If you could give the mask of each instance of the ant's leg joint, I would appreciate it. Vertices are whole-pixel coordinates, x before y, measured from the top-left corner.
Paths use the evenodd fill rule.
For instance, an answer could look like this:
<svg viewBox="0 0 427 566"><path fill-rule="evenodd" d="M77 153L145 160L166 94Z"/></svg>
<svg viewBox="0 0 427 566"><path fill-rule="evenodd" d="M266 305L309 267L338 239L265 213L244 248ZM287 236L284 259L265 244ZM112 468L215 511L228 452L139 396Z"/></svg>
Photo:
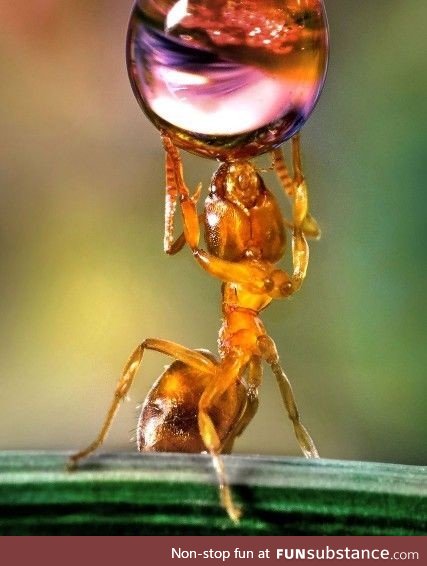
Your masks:
<svg viewBox="0 0 427 566"><path fill-rule="evenodd" d="M264 358L269 365L278 364L279 360L279 357L276 346L273 340L269 336L265 335L260 335L257 340L257 345L263 360Z"/></svg>
<svg viewBox="0 0 427 566"><path fill-rule="evenodd" d="M133 380L142 360L143 353L147 346L149 340L144 340L134 351L127 362L124 368L121 376L117 384L114 395L117 402L123 400L126 396L132 384Z"/></svg>

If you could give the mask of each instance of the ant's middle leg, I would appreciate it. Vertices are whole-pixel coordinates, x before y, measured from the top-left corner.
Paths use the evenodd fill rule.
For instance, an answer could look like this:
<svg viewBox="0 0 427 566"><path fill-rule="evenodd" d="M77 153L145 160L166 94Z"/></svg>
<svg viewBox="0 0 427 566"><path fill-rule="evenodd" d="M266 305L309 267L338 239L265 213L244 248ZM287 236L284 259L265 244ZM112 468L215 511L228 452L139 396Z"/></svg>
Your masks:
<svg viewBox="0 0 427 566"><path fill-rule="evenodd" d="M309 433L302 423L300 417L291 385L286 375L280 365L277 349L273 340L269 336L263 335L258 340L258 345L263 357L270 366L275 376L278 383L282 398L290 419L293 425L295 434L301 449L306 458L320 458L317 449Z"/></svg>
<svg viewBox="0 0 427 566"><path fill-rule="evenodd" d="M93 453L104 441L110 429L115 416L117 414L120 404L126 396L133 382L137 372L141 364L145 349L156 351L170 356L181 361L202 373L211 373L215 371L216 365L213 361L201 353L182 346L173 342L159 339L145 339L134 351L127 362L116 386L114 396L109 408L102 427L98 435L93 442L84 449L71 456L69 460L69 467L72 468L76 466L79 461Z"/></svg>

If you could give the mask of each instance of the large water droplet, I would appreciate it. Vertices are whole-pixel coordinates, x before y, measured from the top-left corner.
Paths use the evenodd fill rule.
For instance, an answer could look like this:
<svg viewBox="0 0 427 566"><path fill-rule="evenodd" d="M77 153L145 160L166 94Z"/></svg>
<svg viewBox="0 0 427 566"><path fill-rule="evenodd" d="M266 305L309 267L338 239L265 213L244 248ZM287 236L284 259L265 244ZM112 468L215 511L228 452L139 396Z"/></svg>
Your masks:
<svg viewBox="0 0 427 566"><path fill-rule="evenodd" d="M167 131L177 145L196 154L223 160L250 157L267 152L295 134L307 120L319 97L325 78L328 55L328 32L323 0L139 0L133 9L128 32L128 66L130 79L136 96L143 110L158 129Z"/></svg>

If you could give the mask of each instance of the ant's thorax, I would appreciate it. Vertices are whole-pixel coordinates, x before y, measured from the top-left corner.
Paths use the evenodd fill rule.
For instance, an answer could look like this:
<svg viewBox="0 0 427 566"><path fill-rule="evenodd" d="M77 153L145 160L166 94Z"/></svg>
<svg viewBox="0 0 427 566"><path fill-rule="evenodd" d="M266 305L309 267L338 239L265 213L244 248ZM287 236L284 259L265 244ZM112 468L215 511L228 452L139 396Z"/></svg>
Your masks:
<svg viewBox="0 0 427 566"><path fill-rule="evenodd" d="M266 330L258 314L271 303L272 298L266 294L255 294L250 292L238 285L233 283L224 283L222 287L222 311L223 317L222 326L219 332L218 345L219 354L222 357L226 355L234 348L239 348L251 353L255 353L257 348L257 341L258 337L266 334Z"/></svg>

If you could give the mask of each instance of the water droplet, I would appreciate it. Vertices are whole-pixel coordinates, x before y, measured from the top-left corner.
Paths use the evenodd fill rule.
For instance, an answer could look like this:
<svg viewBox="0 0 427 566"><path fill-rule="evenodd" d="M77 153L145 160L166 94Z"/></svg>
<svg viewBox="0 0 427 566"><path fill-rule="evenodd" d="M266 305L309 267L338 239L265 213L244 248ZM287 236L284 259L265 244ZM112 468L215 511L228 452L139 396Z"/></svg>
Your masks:
<svg viewBox="0 0 427 566"><path fill-rule="evenodd" d="M136 96L143 110L158 129L167 131L177 145L199 155L224 160L250 157L267 152L295 134L309 117L319 97L325 78L328 55L328 32L323 0L190 0L138 0L133 10L128 32L128 66L130 79Z"/></svg>

